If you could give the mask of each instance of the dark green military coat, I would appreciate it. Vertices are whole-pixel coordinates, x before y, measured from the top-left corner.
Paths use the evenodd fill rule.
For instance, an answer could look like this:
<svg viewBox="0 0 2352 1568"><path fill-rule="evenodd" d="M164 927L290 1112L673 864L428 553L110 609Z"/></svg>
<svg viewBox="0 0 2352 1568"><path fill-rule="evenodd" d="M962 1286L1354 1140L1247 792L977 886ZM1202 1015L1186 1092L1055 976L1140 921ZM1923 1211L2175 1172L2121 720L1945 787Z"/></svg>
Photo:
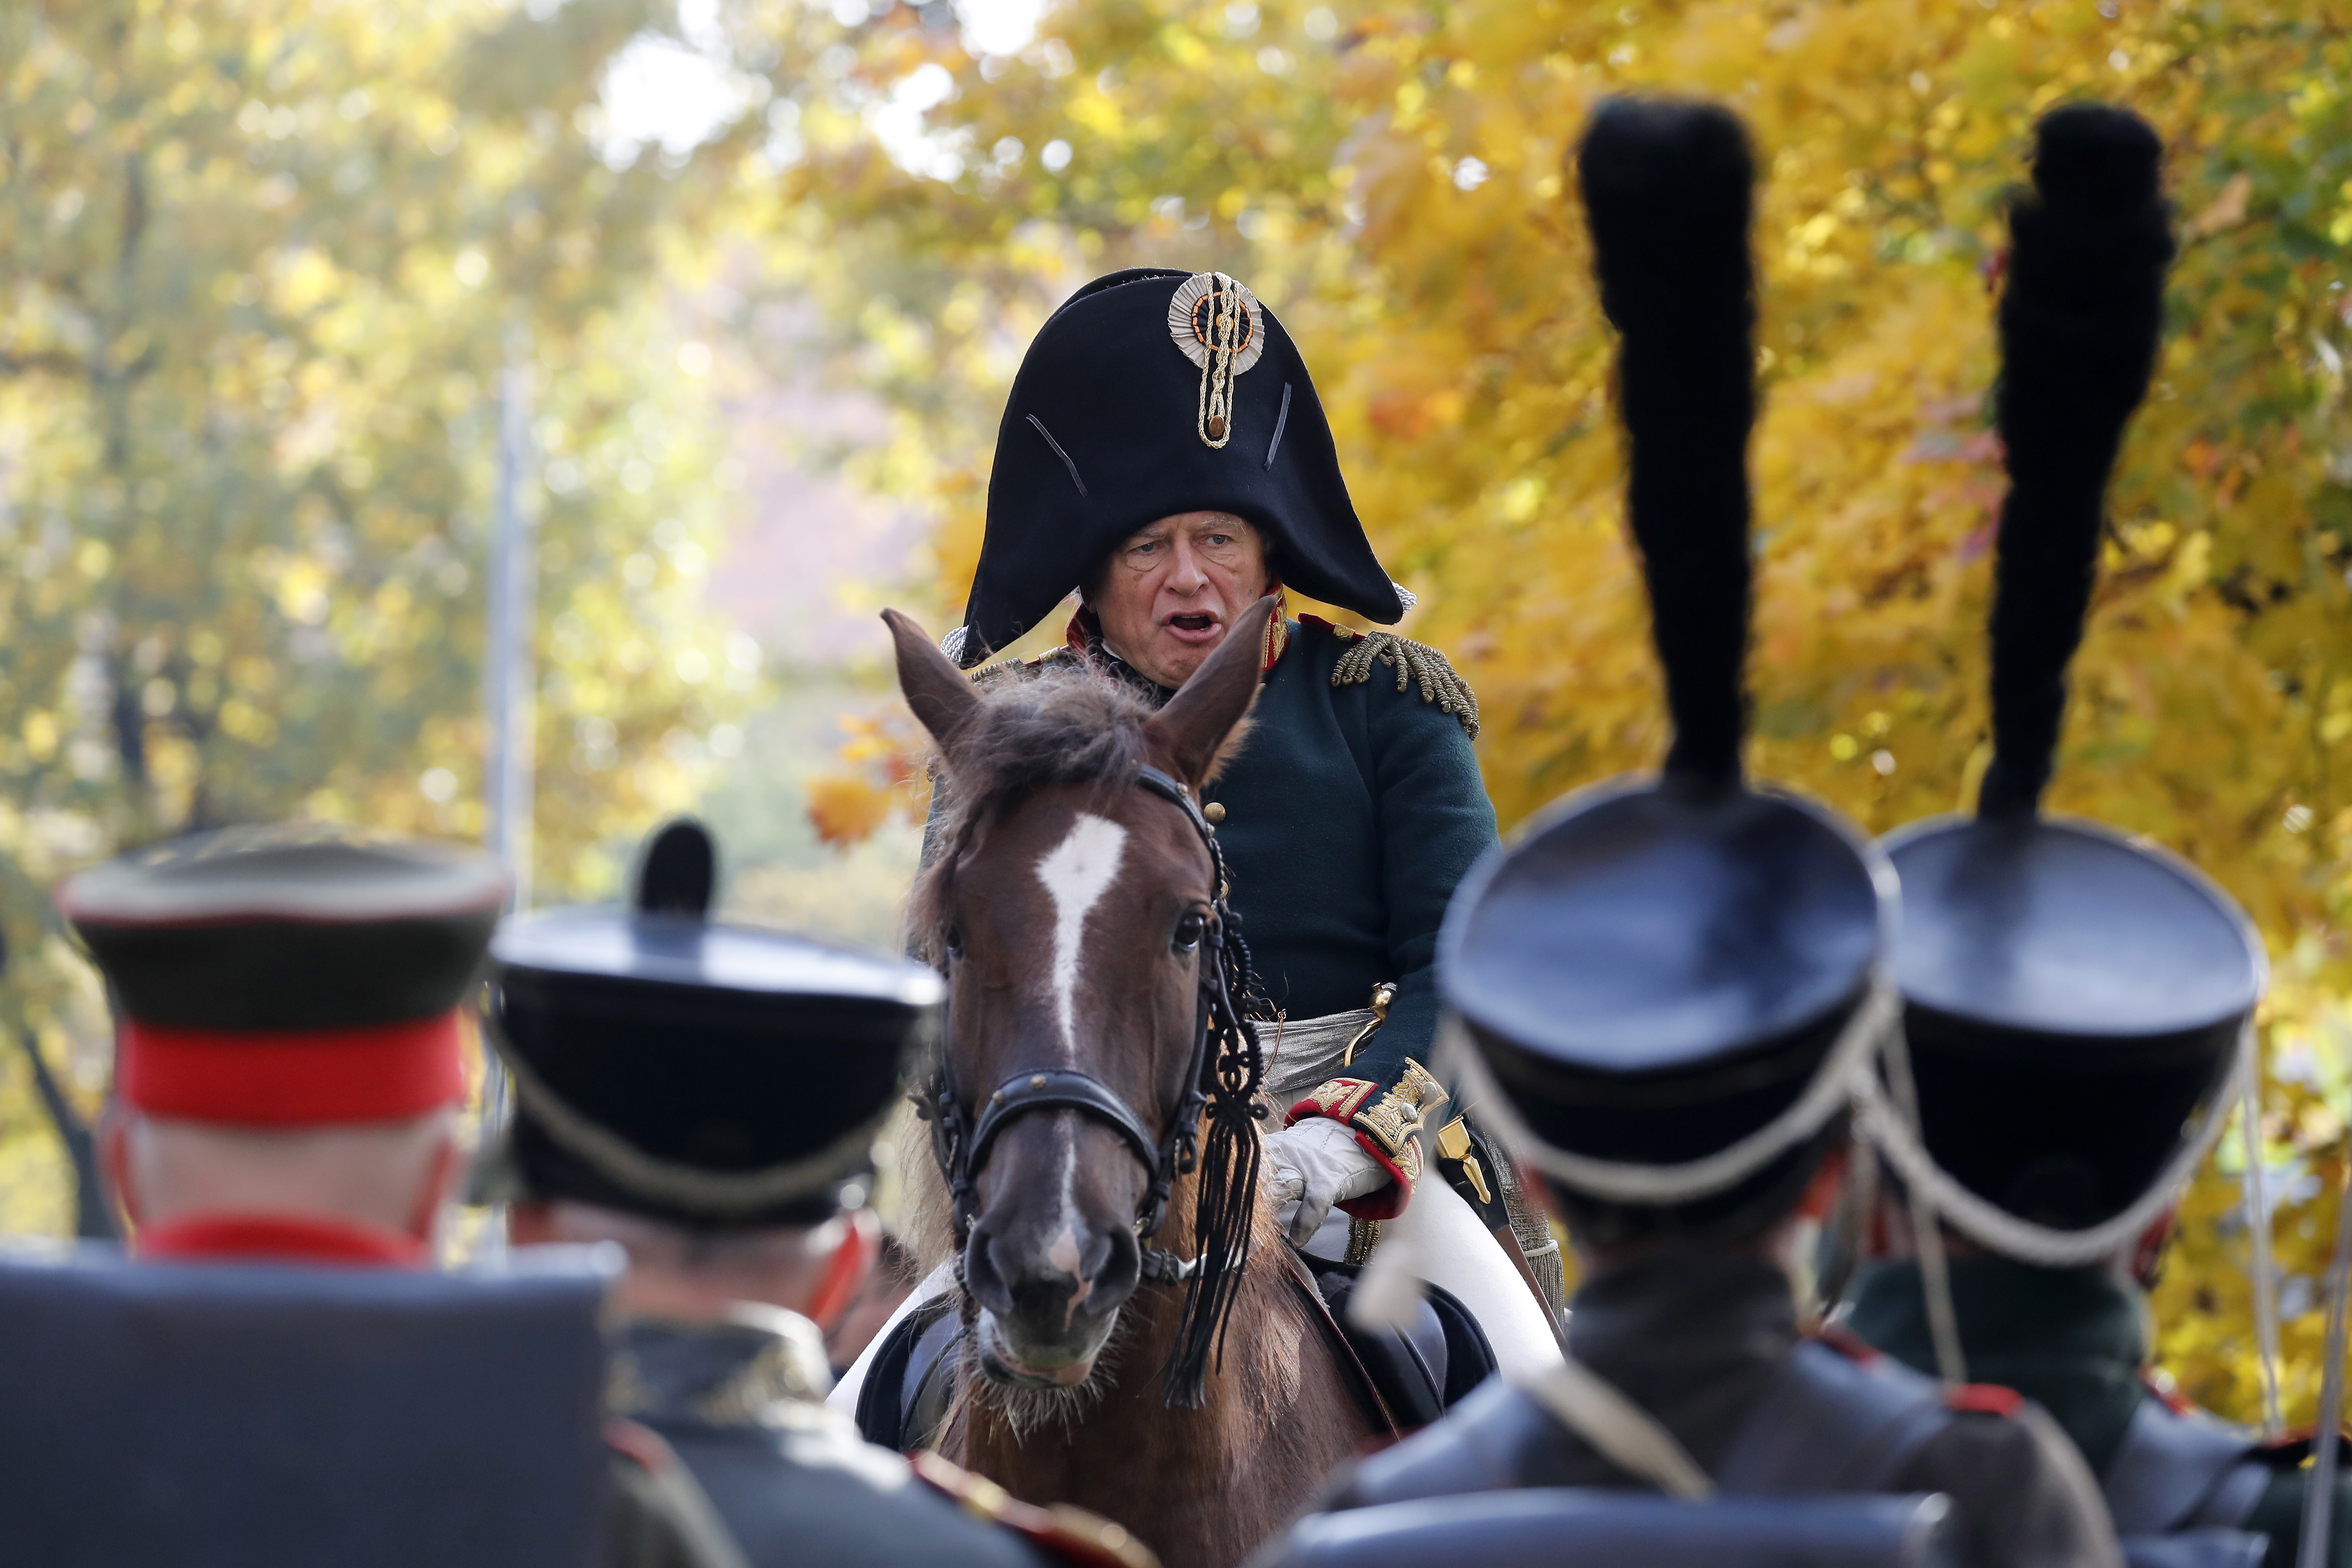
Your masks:
<svg viewBox="0 0 2352 1568"><path fill-rule="evenodd" d="M1341 1206L1372 1219L1398 1213L1419 1173L1419 1144L1388 1136L1443 1102L1408 1067L1427 1062L1439 1011L1433 967L1437 931L1456 883L1496 837L1496 819L1472 751L1475 700L1437 652L1384 633L1360 634L1309 617L1285 623L1287 642L1266 676L1244 743L1202 796L1217 828L1265 1005L1279 1016L1300 1020L1367 1008L1379 984L1397 986L1385 1021L1335 1081L1316 1093L1317 1110L1349 1122L1400 1184ZM1163 701L1167 695L1097 645L1087 656L1059 648L1026 667L1033 670L1075 664L1082 657ZM1018 668L1006 663L975 672L982 682Z"/></svg>
<svg viewBox="0 0 2352 1568"><path fill-rule="evenodd" d="M1974 1381L2010 1387L2042 1405L2066 1431L2112 1494L2125 1438L2143 1404L2158 1398L2142 1375L2148 1347L2145 1298L2102 1268L2053 1271L1996 1257L1972 1256L1950 1260L1952 1293L1969 1375ZM1920 1277L1914 1262L1873 1265L1859 1278L1851 1328L1870 1344L1921 1371L1934 1372L1934 1352ZM2293 1568L2305 1485L2293 1452L2262 1453L2248 1437L2249 1461L2274 1471L2247 1491L2252 1505L2231 1522L2270 1539L2264 1568ZM2340 1473L2328 1560L2331 1568L2352 1568L2352 1486Z"/></svg>

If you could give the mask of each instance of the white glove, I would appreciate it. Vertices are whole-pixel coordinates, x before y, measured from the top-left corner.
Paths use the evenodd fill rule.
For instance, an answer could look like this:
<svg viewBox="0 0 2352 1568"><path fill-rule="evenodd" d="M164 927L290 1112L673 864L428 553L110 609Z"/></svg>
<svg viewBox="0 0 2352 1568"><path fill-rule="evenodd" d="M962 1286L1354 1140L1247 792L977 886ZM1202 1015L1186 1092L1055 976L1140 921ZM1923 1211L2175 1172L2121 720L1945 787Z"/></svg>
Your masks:
<svg viewBox="0 0 2352 1568"><path fill-rule="evenodd" d="M1349 1127L1328 1117L1312 1116L1266 1136L1263 1144L1270 1167L1270 1189L1277 1205L1277 1217L1294 1246L1303 1246L1320 1227L1334 1205L1371 1192L1391 1180L1389 1171L1360 1147Z"/></svg>

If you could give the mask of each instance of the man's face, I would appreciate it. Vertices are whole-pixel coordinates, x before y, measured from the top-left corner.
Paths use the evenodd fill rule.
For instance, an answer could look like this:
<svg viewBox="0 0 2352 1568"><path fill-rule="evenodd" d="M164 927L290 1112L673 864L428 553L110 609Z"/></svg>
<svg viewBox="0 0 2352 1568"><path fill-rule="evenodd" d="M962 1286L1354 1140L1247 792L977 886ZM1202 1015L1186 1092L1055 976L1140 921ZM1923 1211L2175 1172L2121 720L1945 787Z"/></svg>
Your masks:
<svg viewBox="0 0 2352 1568"><path fill-rule="evenodd" d="M1252 525L1226 512L1194 511L1164 518L1138 531L1111 552L1088 598L1112 651L1157 683L1171 688L1180 687L1223 640L1234 617L1266 592L1264 539Z"/></svg>

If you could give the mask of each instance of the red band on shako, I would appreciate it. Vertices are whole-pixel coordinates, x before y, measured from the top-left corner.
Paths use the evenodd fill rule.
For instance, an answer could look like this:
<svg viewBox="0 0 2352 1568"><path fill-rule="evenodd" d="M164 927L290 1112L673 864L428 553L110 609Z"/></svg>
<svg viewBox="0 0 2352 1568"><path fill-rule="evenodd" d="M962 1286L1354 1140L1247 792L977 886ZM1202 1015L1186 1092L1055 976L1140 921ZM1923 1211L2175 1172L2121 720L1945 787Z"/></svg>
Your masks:
<svg viewBox="0 0 2352 1568"><path fill-rule="evenodd" d="M272 1125L386 1121L414 1117L462 1100L466 1093L457 1010L430 1018L352 1028L309 1031L242 1031L166 1028L123 1017L118 1032L117 1094L124 1102L156 1115L219 1122Z"/></svg>

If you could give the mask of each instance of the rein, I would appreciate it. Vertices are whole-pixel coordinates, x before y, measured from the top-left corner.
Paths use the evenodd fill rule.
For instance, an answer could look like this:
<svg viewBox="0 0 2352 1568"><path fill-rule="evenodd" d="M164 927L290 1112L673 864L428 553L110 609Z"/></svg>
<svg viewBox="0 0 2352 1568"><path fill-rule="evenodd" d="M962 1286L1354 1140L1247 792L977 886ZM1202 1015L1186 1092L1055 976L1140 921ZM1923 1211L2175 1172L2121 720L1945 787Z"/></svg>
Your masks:
<svg viewBox="0 0 2352 1568"><path fill-rule="evenodd" d="M1213 900L1201 950L1199 1013L1184 1086L1156 1141L1130 1105L1088 1072L1066 1068L1032 1069L1008 1077L973 1112L966 1110L951 1071L952 1030L943 1030L940 1062L926 1085L913 1095L919 1115L931 1124L933 1154L951 1194L958 1252L966 1247L976 1215L976 1180L996 1140L1016 1119L1045 1110L1073 1110L1112 1129L1148 1172L1134 1224L1138 1237L1153 1238L1162 1226L1174 1182L1200 1170L1191 1259L1147 1244L1141 1256L1143 1279L1185 1289L1175 1344L1163 1372L1167 1406L1198 1408L1212 1356L1221 1355L1223 1329L1236 1298L1255 1212L1260 1152L1252 1126L1265 1062L1253 1023L1242 1016L1237 1000L1246 987L1250 962L1238 915L1230 908L1225 867L1214 833L1185 784L1147 764L1134 782L1182 809L1211 858Z"/></svg>

